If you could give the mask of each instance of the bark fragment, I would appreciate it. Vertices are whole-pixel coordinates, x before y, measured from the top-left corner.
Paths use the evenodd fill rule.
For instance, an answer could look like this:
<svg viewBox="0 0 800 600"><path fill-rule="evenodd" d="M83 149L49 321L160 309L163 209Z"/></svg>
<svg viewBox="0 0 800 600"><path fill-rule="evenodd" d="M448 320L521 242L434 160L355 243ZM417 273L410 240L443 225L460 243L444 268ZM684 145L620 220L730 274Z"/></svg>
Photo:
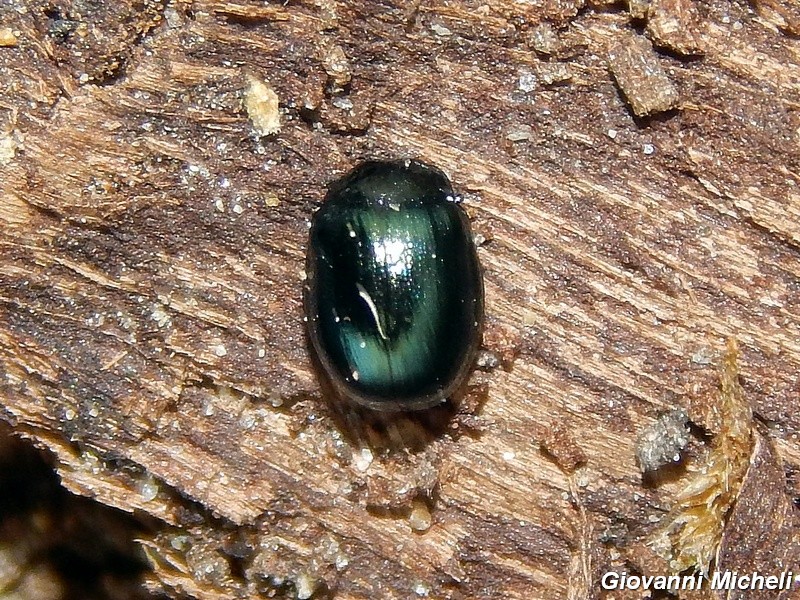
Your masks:
<svg viewBox="0 0 800 600"><path fill-rule="evenodd" d="M666 111L675 107L678 102L678 92L662 67L650 43L642 37L628 34L621 41L610 49L609 54L610 69L623 93L630 104L636 116L643 117Z"/></svg>
<svg viewBox="0 0 800 600"><path fill-rule="evenodd" d="M724 526L730 510L736 501L747 470L753 445L752 432L752 409L738 381L738 348L735 339L730 339L720 367L720 389L717 407L720 417L721 429L715 436L712 448L700 469L694 472L662 526L651 539L650 546L670 562L670 568L675 574L690 568L706 574L721 542Z"/></svg>
<svg viewBox="0 0 800 600"><path fill-rule="evenodd" d="M245 107L256 134L260 136L272 135L280 131L280 123L279 100L278 96L274 90L264 82L250 76L248 80L248 87L245 93Z"/></svg>
<svg viewBox="0 0 800 600"><path fill-rule="evenodd" d="M703 54L704 50L700 28L700 20L694 0L653 0L648 11L648 21L647 30L656 45L674 52L683 56L694 56Z"/></svg>

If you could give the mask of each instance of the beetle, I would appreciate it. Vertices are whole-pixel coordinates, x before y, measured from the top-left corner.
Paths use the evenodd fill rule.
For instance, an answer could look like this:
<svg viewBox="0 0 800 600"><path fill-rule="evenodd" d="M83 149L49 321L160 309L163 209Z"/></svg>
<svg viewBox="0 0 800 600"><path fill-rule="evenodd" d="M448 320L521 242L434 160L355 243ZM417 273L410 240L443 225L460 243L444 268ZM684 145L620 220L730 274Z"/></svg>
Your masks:
<svg viewBox="0 0 800 600"><path fill-rule="evenodd" d="M481 340L484 302L483 278L468 218L446 175L439 169L416 160L366 161L330 186L320 209L313 215L308 241L305 307L308 336L314 354L335 391L344 399L375 410L418 410L442 403L462 384L473 365Z"/></svg>

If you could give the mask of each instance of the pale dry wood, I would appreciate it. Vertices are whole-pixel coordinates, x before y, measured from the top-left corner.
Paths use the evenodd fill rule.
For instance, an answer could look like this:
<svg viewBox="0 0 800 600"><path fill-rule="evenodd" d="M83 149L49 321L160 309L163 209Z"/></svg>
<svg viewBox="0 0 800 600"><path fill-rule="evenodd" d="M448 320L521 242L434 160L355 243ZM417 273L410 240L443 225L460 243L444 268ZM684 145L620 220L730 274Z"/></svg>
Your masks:
<svg viewBox="0 0 800 600"><path fill-rule="evenodd" d="M624 12L576 13L580 3L555 3L543 14L528 3L487 2L480 10L443 1L400 10L364 3L300 3L256 8L242 1L175 4L173 13L130 52L124 76L100 86L79 84L68 68L54 66L40 31L23 19L18 46L3 68L15 85L2 102L14 107L8 127L17 149L0 173L3 418L56 454L64 486L112 505L153 515L173 527L146 541L162 583L202 598L240 598L280 580L343 598L403 598L426 592L437 598L551 598L597 596L597 574L620 561L618 554L654 526L681 484L643 487L634 452L635 436L662 411L680 404L702 426L717 379L713 362L728 335L740 340L745 391L757 414L773 423L776 448L789 470L798 470L800 367L798 113L800 62L797 42L728 3L710 5L702 61L689 63L658 57L682 94L676 113L644 123L632 118L607 69L608 49L631 34ZM489 240L478 250L486 272L488 340L513 340L512 367L474 376L488 391L420 452L383 452L346 433L325 402L305 346L301 303L307 222L327 183L364 157L415 156L442 167L464 193L475 231ZM562 24L558 60L569 61L573 78L564 85L521 92L518 76L539 66L527 35L545 15ZM254 140L241 99L250 74L271 82L286 113L275 137ZM324 93L328 76L319 60L332 41L341 46L352 70L347 110ZM554 422L566 427L585 462L572 474L538 446ZM416 496L431 499L433 526L415 533L406 517ZM406 441L420 434L414 423L398 423L389 433ZM505 136L520 124L532 125L532 139L512 143ZM45 99L50 109L28 104L33 97Z"/></svg>

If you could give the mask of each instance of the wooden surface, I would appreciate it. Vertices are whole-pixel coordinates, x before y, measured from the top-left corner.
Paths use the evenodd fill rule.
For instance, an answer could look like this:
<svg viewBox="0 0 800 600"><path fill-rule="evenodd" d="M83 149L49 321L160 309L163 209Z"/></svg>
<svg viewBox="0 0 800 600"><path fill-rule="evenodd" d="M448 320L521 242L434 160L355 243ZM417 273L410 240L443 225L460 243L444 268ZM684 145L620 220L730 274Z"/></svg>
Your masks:
<svg viewBox="0 0 800 600"><path fill-rule="evenodd" d="M729 335L739 340L741 382L760 429L757 458L772 484L765 493L786 541L767 553L736 559L747 568L769 568L797 559L797 515L790 499L800 496L800 62L797 7L792 2L657 2L658 22L643 31L622 6L576 0L388 3L322 0L270 4L239 1L92 4L56 2L46 12L34 1L0 6L0 77L0 417L55 454L64 486L115 507L157 517L164 526L141 541L155 565L150 584L201 598L235 598L263 594L347 598L640 598L643 592L605 593L598 578L607 569L646 569L636 551L669 509L691 466L701 464L719 424L714 421L719 356ZM365 158L417 157L448 172L479 234L487 294L486 349L503 358L504 368L476 373L456 412L382 423L332 407L319 386L305 343L301 302L307 225L329 182ZM635 460L636 436L665 410L684 406L696 428L682 467L644 481ZM245 95L255 79L278 94L281 130L265 137ZM632 63L609 66L609 51L633 37L657 72L632 78ZM693 28L676 42L670 18ZM746 509L758 515L759 494L750 494ZM670 83L677 95L649 88ZM667 104L641 95L667 93Z"/></svg>

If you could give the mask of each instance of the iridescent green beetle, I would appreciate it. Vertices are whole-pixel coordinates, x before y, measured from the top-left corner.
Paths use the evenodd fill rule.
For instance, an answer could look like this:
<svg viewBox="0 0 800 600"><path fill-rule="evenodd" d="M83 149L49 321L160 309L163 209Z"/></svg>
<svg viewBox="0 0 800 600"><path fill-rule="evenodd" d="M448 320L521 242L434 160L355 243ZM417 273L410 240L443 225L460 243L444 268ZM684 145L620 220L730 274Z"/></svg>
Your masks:
<svg viewBox="0 0 800 600"><path fill-rule="evenodd" d="M376 410L407 410L427 408L445 401L463 382L473 364L480 342L483 317L483 279L467 217L445 174L438 169L414 160L364 163L331 186L319 211L313 217L308 247L305 304L309 337L316 357L336 391L345 398Z"/></svg>

